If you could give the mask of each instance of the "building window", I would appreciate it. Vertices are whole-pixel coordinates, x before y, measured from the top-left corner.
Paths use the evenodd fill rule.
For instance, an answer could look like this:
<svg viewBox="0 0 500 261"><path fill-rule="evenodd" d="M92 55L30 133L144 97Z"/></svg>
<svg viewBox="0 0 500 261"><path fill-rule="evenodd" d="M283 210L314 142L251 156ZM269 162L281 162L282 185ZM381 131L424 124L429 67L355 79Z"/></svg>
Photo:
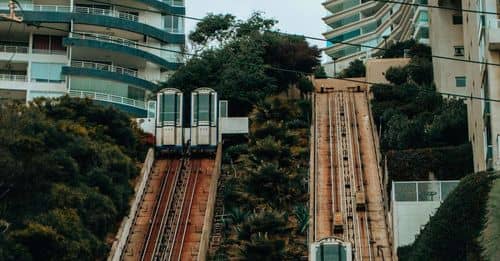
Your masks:
<svg viewBox="0 0 500 261"><path fill-rule="evenodd" d="M456 78L455 76L456 83L456 87L466 87L466 77L464 76L457 76Z"/></svg>
<svg viewBox="0 0 500 261"><path fill-rule="evenodd" d="M454 46L454 56L464 56L464 46Z"/></svg>
<svg viewBox="0 0 500 261"><path fill-rule="evenodd" d="M61 36L38 35L37 35L33 35L33 52L36 53L58 54L62 54L66 53L66 47L63 46L63 37Z"/></svg>
<svg viewBox="0 0 500 261"><path fill-rule="evenodd" d="M48 63L32 63L31 66L31 77L32 81L41 82L51 82L58 83L64 81L64 76L61 74L62 68L66 64Z"/></svg>
<svg viewBox="0 0 500 261"><path fill-rule="evenodd" d="M184 33L184 21L182 17L169 15L165 15L164 17L163 15L164 22L164 26L165 30L171 33Z"/></svg>
<svg viewBox="0 0 500 261"><path fill-rule="evenodd" d="M463 23L463 19L462 15L453 15L452 20L454 25L464 24Z"/></svg>

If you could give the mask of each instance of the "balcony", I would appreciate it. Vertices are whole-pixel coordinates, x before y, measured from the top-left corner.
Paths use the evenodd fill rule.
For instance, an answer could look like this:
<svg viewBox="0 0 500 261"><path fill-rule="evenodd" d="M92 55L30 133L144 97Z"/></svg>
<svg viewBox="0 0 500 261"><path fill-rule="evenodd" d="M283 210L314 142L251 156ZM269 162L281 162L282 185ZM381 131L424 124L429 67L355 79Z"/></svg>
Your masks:
<svg viewBox="0 0 500 261"><path fill-rule="evenodd" d="M75 32L77 33L73 33L71 37L76 39L89 40L93 40L112 43L121 45L134 48L139 49L138 41L134 41L123 38L118 37L109 35L93 33L83 32Z"/></svg>
<svg viewBox="0 0 500 261"><path fill-rule="evenodd" d="M111 80L130 84L148 90L154 90L158 88L156 84L143 78L139 77L138 72L135 70L114 65L95 62L73 60L71 62L71 66L66 66L62 68L62 75L86 76L94 78L98 78Z"/></svg>
<svg viewBox="0 0 500 261"><path fill-rule="evenodd" d="M98 57L105 55L111 51L117 53L121 58L116 57L118 60L113 60L119 63L119 58L123 61L124 58L127 62L130 62L139 67L144 66L146 62L151 62L161 66L163 69L174 70L178 68L180 64L176 62L172 62L152 52L147 48L143 47L139 42L126 39L114 36L103 34L84 32L79 32L75 33L72 33L69 38L65 38L63 42L65 46L81 47L83 49L73 49L73 57L87 57L88 52L92 47L92 57Z"/></svg>
<svg viewBox="0 0 500 261"><path fill-rule="evenodd" d="M115 10L110 5L110 9L96 8L83 6L55 5L45 5L26 4L21 5L23 9L23 17L26 22L45 23L68 23L72 21L77 24L82 24L100 26L119 29L149 36L164 42L171 43L177 43L181 44L185 43L185 38L183 33L172 33L165 29L162 24L150 25L152 24L140 20L138 15L126 12ZM8 11L8 5L1 5L0 10L3 14ZM149 0L160 3L159 1L153 0Z"/></svg>
<svg viewBox="0 0 500 261"><path fill-rule="evenodd" d="M70 90L69 92L69 96L75 98L89 98L89 99L101 101L108 102L134 107L140 109L145 110L147 109L146 104L146 102L132 99L125 97L119 96L103 93L84 91L74 90Z"/></svg>
<svg viewBox="0 0 500 261"><path fill-rule="evenodd" d="M24 54L28 53L29 49L29 47L27 46L23 46L5 45L0 45L0 52L9 53L24 53Z"/></svg>
<svg viewBox="0 0 500 261"><path fill-rule="evenodd" d="M139 21L139 17L136 15L125 12L118 11L116 10L106 9L94 8L78 6L75 6L75 12L78 13L84 14L99 15L108 16L122 19L130 21L137 22Z"/></svg>
<svg viewBox="0 0 500 261"><path fill-rule="evenodd" d="M23 82L27 82L28 80L27 76L26 75L22 75L6 74L0 74L0 81L10 81Z"/></svg>
<svg viewBox="0 0 500 261"><path fill-rule="evenodd" d="M488 30L488 49L491 51L500 51L500 19L496 19L498 20L491 20L491 23Z"/></svg>
<svg viewBox="0 0 500 261"><path fill-rule="evenodd" d="M84 68L88 69L92 69L111 72L117 73L134 77L138 77L138 75L137 71L123 67L106 64L93 62L79 61L72 61L71 63L71 67Z"/></svg>

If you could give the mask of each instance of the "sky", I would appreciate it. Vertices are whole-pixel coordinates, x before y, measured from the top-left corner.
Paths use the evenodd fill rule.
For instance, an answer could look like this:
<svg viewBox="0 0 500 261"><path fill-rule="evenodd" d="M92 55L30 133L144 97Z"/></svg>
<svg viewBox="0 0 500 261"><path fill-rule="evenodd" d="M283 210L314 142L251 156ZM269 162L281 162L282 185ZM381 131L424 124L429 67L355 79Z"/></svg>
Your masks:
<svg viewBox="0 0 500 261"><path fill-rule="evenodd" d="M239 19L246 19L255 11L263 11L266 17L278 20L276 28L283 32L305 35L322 38L322 34L325 29L325 25L322 20L326 12L321 4L325 0L186 0L186 15L200 18L211 12L215 14L222 13L229 13L236 16ZM196 21L186 19L186 32L192 31L195 27ZM325 42L321 41L308 41L312 44L321 48L325 46Z"/></svg>

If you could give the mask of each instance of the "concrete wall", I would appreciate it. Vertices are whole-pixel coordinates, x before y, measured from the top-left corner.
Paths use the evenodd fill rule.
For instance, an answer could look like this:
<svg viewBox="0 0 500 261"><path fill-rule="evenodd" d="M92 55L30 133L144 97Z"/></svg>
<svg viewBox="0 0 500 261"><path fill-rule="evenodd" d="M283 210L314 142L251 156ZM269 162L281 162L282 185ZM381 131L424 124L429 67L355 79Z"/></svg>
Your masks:
<svg viewBox="0 0 500 261"><path fill-rule="evenodd" d="M465 56L455 56L454 46L464 46L462 25L452 25L452 16L455 14L461 14L458 12L435 8L429 8L429 39L433 54L448 57L453 57L459 59L465 59ZM433 58L434 79L437 90L441 92L455 94L466 95L466 87L456 87L455 77L460 76L466 76L464 62ZM438 0L430 0L428 5L438 5Z"/></svg>
<svg viewBox="0 0 500 261"><path fill-rule="evenodd" d="M379 83L389 83L385 77L385 72L391 67L402 67L406 65L410 62L410 58L394 58L392 59L371 59L367 60L366 65L366 81L370 82Z"/></svg>
<svg viewBox="0 0 500 261"><path fill-rule="evenodd" d="M202 235L201 235L199 251L197 260L202 261L207 260L207 257L210 241L215 210L215 206L217 193L217 187L221 172L222 156L222 145L219 143L216 156L214 170L213 168L212 182L210 185L209 193L207 202L207 206L204 219L204 224L202 230Z"/></svg>
<svg viewBox="0 0 500 261"><path fill-rule="evenodd" d="M430 220L430 218L436 211L442 203L433 201L431 202L395 202L393 206L395 208L392 210L393 214L394 236L394 246L396 250L399 247L408 245L413 243L416 237L420 232L421 228Z"/></svg>

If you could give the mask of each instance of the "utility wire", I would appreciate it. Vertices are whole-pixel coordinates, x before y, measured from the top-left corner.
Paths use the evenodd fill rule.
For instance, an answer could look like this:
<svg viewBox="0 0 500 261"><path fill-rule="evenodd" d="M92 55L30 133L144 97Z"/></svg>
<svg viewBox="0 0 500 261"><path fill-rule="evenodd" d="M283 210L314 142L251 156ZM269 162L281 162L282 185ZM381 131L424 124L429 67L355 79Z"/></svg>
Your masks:
<svg viewBox="0 0 500 261"><path fill-rule="evenodd" d="M403 1L383 0L373 0L373 1L386 3L390 3L406 5L419 7L423 7L435 9L440 9L454 11L461 12L465 12L481 14L495 15L499 15L500 13L494 12L475 10L470 9L454 8L455 7L438 6L425 4L415 3L411 3Z"/></svg>
<svg viewBox="0 0 500 261"><path fill-rule="evenodd" d="M472 96L461 95L457 94L447 93L436 91L428 91L430 92L461 98L462 98L495 102L500 102L500 99L494 99ZM184 55L194 57L199 57L202 55L187 52L183 51L177 51L164 48L160 47L151 46L137 43L138 46L142 46L148 48L170 52ZM306 72L290 69L281 68L268 65L264 65L264 68L271 70L278 71L293 73L303 76L311 76L314 74ZM40 25L23 21L20 23L24 23L29 26L33 26L38 27L60 31L67 33L71 33L81 35L88 35L84 33L74 32L58 28ZM352 79L346 78L338 78L330 76L327 76L327 78L340 80L358 83L369 84L373 85L378 83L366 81ZM118 41L111 39L107 41L120 43ZM254 63L242 63L249 65L259 65Z"/></svg>
<svg viewBox="0 0 500 261"><path fill-rule="evenodd" d="M384 51L390 50L390 48L386 48L361 44L359 44L343 41L337 41L329 40L322 38L315 37L304 35L298 34L286 33L278 31L268 30L263 30L267 32L275 33L288 36L301 37L312 40L327 42L334 44L345 45L372 49ZM431 55L428 57L439 59L455 61L477 64L482 64L496 66L500 66L500 63L493 63L481 61L472 60L468 60L451 57L436 55ZM408 3L388 0L373 0L376 1L391 3L397 3L409 5L428 6L428 5ZM202 18L193 17L184 15L173 14L167 13L170 15L180 17L197 21L203 21ZM455 10L461 10L465 12L470 12L490 14L498 14L491 12L486 12L474 10L462 9L452 9ZM165 14L165 12L152 11L147 9L137 8L132 8L137 10L156 13ZM105 2L96 0L88 0L88 1L101 4L110 4L109 2ZM123 5L117 4L113 5L126 8L131 8L131 7ZM430 7L444 9L450 9L445 7L429 6ZM398 49L402 51L405 49L404 48Z"/></svg>
<svg viewBox="0 0 500 261"><path fill-rule="evenodd" d="M344 41L338 41L328 40L316 37L298 34L285 33L279 31L265 30L266 32L275 33L288 36L301 37L307 39L328 42L335 44L346 45L367 48L379 50L384 51L390 50L390 48L385 48L360 44L357 44ZM452 57L443 56L437 55L431 55L428 57L439 59L456 61L477 64L482 64L494 66L500 66L500 63L493 63L481 61L460 59ZM161 12L140 8L132 8L128 6L117 4L113 5L118 6L125 8L133 9L141 11L165 14L165 12ZM192 17L184 15L173 14L169 13L169 15L181 17L198 21L202 21L202 18ZM111 4L108 2L94 0L88 0L88 1L101 4ZM376 1L391 1L389 0L373 0ZM397 50L404 50L402 48ZM394 0L390 2L395 2Z"/></svg>

